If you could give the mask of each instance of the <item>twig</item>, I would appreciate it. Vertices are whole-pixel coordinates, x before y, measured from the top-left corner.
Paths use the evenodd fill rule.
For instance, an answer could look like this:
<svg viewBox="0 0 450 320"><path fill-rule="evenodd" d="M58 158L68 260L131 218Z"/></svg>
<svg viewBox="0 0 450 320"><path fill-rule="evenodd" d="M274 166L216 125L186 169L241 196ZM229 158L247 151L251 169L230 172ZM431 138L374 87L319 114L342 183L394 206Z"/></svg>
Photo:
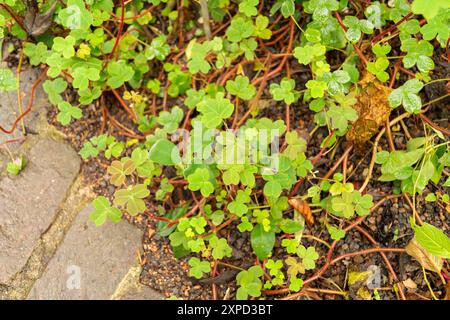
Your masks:
<svg viewBox="0 0 450 320"><path fill-rule="evenodd" d="M212 35L211 34L210 22L209 13L207 2L207 0L200 0L201 12L202 19L203 25L204 30L205 34L207 40L211 40Z"/></svg>

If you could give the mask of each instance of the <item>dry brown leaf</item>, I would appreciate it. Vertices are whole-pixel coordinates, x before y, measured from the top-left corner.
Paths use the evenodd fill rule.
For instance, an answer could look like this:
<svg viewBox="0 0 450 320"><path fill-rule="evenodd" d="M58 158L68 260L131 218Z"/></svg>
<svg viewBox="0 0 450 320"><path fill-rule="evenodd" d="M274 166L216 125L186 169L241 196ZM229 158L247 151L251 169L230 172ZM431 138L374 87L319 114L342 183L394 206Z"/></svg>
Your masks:
<svg viewBox="0 0 450 320"><path fill-rule="evenodd" d="M440 273L443 265L442 259L431 254L424 248L419 244L414 237L405 248L406 252L407 253L414 258L426 269L435 272Z"/></svg>
<svg viewBox="0 0 450 320"><path fill-rule="evenodd" d="M358 84L359 84L359 93L357 96L357 103L352 107L357 111L359 118L353 123L352 127L347 134L347 139L355 144L357 150L362 148L364 144L368 140L379 131L379 128L385 124L389 118L391 110L388 100L391 89L384 85L379 81L370 73L366 73Z"/></svg>
<svg viewBox="0 0 450 320"><path fill-rule="evenodd" d="M417 288L417 284L410 278L407 279L403 281L402 282L404 286L408 289L409 289L413 290Z"/></svg>
<svg viewBox="0 0 450 320"><path fill-rule="evenodd" d="M312 214L311 210L307 202L299 199L295 199L293 198L288 200L289 204L303 216L308 226L312 226L314 223L314 218Z"/></svg>

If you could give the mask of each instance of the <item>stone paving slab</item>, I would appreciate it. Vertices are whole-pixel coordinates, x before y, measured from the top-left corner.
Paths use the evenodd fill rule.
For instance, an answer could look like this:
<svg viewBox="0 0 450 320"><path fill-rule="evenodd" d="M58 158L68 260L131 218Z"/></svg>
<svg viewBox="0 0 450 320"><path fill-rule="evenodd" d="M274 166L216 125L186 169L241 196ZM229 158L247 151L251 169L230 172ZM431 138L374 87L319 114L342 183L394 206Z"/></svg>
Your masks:
<svg viewBox="0 0 450 320"><path fill-rule="evenodd" d="M0 91L0 124L7 129L10 129L14 121L19 115L17 91ZM39 117L45 117L45 108L48 103L45 92L42 90L42 83L36 88L32 110L24 119L25 126L28 133L34 133L38 131ZM21 89L22 111L27 109L29 101L32 87L39 76L41 71L37 69L26 69L21 72ZM20 124L16 131L9 135L0 132L0 143L10 139L18 138L22 136L22 127ZM17 144L11 144L13 148L17 146ZM16 70L12 70L15 74Z"/></svg>
<svg viewBox="0 0 450 320"><path fill-rule="evenodd" d="M79 157L73 149L64 142L54 140L47 138L30 137L28 143L32 146L24 153L29 163L17 178L5 174L0 179L0 283L4 283L23 267L41 235L51 224L60 205L67 196L67 192L75 178L79 174L80 162Z"/></svg>
<svg viewBox="0 0 450 320"><path fill-rule="evenodd" d="M37 280L29 295L28 299L62 299L67 300L90 299L110 299L121 285L132 267L136 265L136 254L141 245L143 232L124 221L114 224L108 221L104 226L98 227L88 219L92 211L92 207L88 206L78 215L72 226L50 262L41 278ZM145 299L150 291L138 291L138 295L133 296L134 299ZM125 294L118 294L122 297L128 297L128 288ZM150 292L154 295L153 300L157 297L156 292Z"/></svg>

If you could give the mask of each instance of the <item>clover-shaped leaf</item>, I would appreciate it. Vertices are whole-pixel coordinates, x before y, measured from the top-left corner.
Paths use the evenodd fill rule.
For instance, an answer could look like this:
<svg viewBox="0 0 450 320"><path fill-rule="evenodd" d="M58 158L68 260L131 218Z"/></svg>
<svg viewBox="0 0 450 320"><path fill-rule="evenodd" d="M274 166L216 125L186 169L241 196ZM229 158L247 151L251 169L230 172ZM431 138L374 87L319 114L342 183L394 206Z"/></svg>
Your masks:
<svg viewBox="0 0 450 320"><path fill-rule="evenodd" d="M334 197L331 200L331 205L333 210L336 215L341 216L347 219L352 217L353 216L355 211L355 207L353 203L353 193L351 192L343 192L342 195Z"/></svg>
<svg viewBox="0 0 450 320"><path fill-rule="evenodd" d="M423 15L426 19L427 21L431 21L435 18L438 13L444 10L449 8L449 4L448 0L442 0L434 1L431 3L427 0L414 0L411 6L413 13ZM447 27L448 29L448 24Z"/></svg>
<svg viewBox="0 0 450 320"><path fill-rule="evenodd" d="M318 60L323 58L326 51L326 47L319 43L317 43L313 45L308 45L301 47L300 46L295 48L293 53L295 58L297 58L298 62L302 64L306 65L310 63L315 60Z"/></svg>
<svg viewBox="0 0 450 320"><path fill-rule="evenodd" d="M444 48L447 40L450 36L450 29L448 26L448 22L450 18L450 7L445 10L441 10L433 19L427 21L427 23L422 27L420 31L423 35L423 39L428 41L437 38L442 48Z"/></svg>
<svg viewBox="0 0 450 320"><path fill-rule="evenodd" d="M367 67L367 71L368 71L376 76L381 82L385 82L389 79L389 75L385 70L388 68L389 64L389 60L385 57L380 57L374 62L368 62Z"/></svg>
<svg viewBox="0 0 450 320"><path fill-rule="evenodd" d="M88 10L86 8L83 0L67 0L67 7L59 11L58 16L63 26L73 30L80 29L85 30L89 28L93 22L93 18L92 13Z"/></svg>
<svg viewBox="0 0 450 320"><path fill-rule="evenodd" d="M388 99L391 107L396 108L402 104L406 111L412 113L416 113L420 112L422 106L422 102L420 96L419 98L418 92L424 87L421 81L417 79L411 79L406 81L402 86L392 91Z"/></svg>
<svg viewBox="0 0 450 320"><path fill-rule="evenodd" d="M207 273L211 271L211 266L209 262L207 261L202 261L196 257L193 257L189 259L188 263L191 267L189 271L189 275L196 278L196 279L200 279L202 278L204 273Z"/></svg>
<svg viewBox="0 0 450 320"><path fill-rule="evenodd" d="M270 86L270 92L273 96L273 98L277 101L283 101L283 99L285 103L289 105L293 103L298 100L299 96L299 92L295 90L295 80L286 78L283 78L280 83L281 84L272 83Z"/></svg>
<svg viewBox="0 0 450 320"><path fill-rule="evenodd" d="M152 60L156 59L162 61L164 61L167 56L170 52L170 47L168 43L167 45L167 40L166 36L162 35L159 36L154 38L149 46L147 46L144 53L146 58L149 60Z"/></svg>
<svg viewBox="0 0 450 320"><path fill-rule="evenodd" d="M303 280L299 278L293 277L290 278L289 290L296 292L299 292L300 290L303 286Z"/></svg>
<svg viewBox="0 0 450 320"><path fill-rule="evenodd" d="M283 264L282 260L278 260L268 259L267 263L264 265L270 270L269 274L273 276L276 276L283 266Z"/></svg>
<svg viewBox="0 0 450 320"><path fill-rule="evenodd" d="M373 199L371 195L369 194L361 195L360 191L357 191L353 193L353 201L355 205L355 210L358 215L362 216L368 214L373 204L372 199Z"/></svg>
<svg viewBox="0 0 450 320"><path fill-rule="evenodd" d="M67 82L62 78L58 78L54 80L46 80L43 85L43 90L47 93L49 100L53 105L57 105L59 103L63 101L63 100L60 94L66 90L67 86Z"/></svg>
<svg viewBox="0 0 450 320"><path fill-rule="evenodd" d="M313 166L310 160L307 159L305 154L304 153L300 153L294 161L294 166L295 164L297 176L302 177L306 177L309 171L310 172L313 168Z"/></svg>
<svg viewBox="0 0 450 320"><path fill-rule="evenodd" d="M52 51L56 52L61 53L63 57L68 59L69 58L73 57L75 54L74 46L76 41L76 39L70 35L64 38L60 37L55 37L53 41Z"/></svg>
<svg viewBox="0 0 450 320"><path fill-rule="evenodd" d="M188 65L189 71L192 73L196 73L201 72L205 74L208 73L211 67L206 58L211 48L210 42L201 43L203 44L195 42L192 46L190 50Z"/></svg>
<svg viewBox="0 0 450 320"><path fill-rule="evenodd" d="M310 89L312 99L313 98L318 98L323 97L328 87L326 82L319 80L309 80L306 84L306 86L309 90Z"/></svg>
<svg viewBox="0 0 450 320"><path fill-rule="evenodd" d="M217 127L221 125L223 121L228 118L233 114L234 108L233 104L231 103L229 99L224 98L223 93L217 93L215 98L207 97L198 104L197 109L201 114L201 121L207 128L212 129Z"/></svg>
<svg viewBox="0 0 450 320"><path fill-rule="evenodd" d="M240 190L238 190L237 194L235 199L227 205L227 209L232 213L236 214L240 217L244 215L244 214L248 212L248 208L246 204L247 203L251 200L249 195L246 191Z"/></svg>
<svg viewBox="0 0 450 320"><path fill-rule="evenodd" d="M330 236L332 239L337 241L344 238L346 233L345 230L341 229L331 225L330 224L327 228L330 234Z"/></svg>
<svg viewBox="0 0 450 320"><path fill-rule="evenodd" d="M178 128L179 123L180 123L184 116L183 110L177 106L175 106L169 111L161 111L158 118L158 122L163 125L166 132L170 134L174 133Z"/></svg>
<svg viewBox="0 0 450 320"><path fill-rule="evenodd" d="M306 270L311 270L315 268L315 262L319 257L319 256L314 247L310 247L306 248L302 245L300 245L297 250L297 254L301 259L302 257L302 262Z"/></svg>
<svg viewBox="0 0 450 320"><path fill-rule="evenodd" d="M265 16L259 15L258 15L255 20L255 30L253 35L259 38L264 39L266 40L271 38L272 34L271 30L267 28L269 24L269 18Z"/></svg>
<svg viewBox="0 0 450 320"><path fill-rule="evenodd" d="M286 248L286 252L291 254L296 253L297 248L299 244L297 239L283 239L282 242L282 247L284 247Z"/></svg>
<svg viewBox="0 0 450 320"><path fill-rule="evenodd" d="M246 270L241 271L236 277L236 281L239 287L236 293L236 298L239 300L244 300L248 298L248 296L257 297L261 296L262 283L260 278L264 273L260 266L254 266Z"/></svg>
<svg viewBox="0 0 450 320"><path fill-rule="evenodd" d="M113 161L109 167L108 166L107 172L111 175L111 179L110 180L113 185L118 186L122 185L125 182L126 176L130 175L134 172L135 168L134 162L132 160L128 159L123 159L120 161Z"/></svg>
<svg viewBox="0 0 450 320"><path fill-rule="evenodd" d="M191 109L195 108L198 104L198 103L202 101L206 94L205 90L202 89L200 90L189 89L186 93L186 99L184 100L184 104L190 109Z"/></svg>
<svg viewBox="0 0 450 320"><path fill-rule="evenodd" d="M358 42L361 36L361 33L369 34L373 33L374 25L368 20L361 19L361 20L354 16L345 16L344 21L343 19L344 24L348 27L348 29L346 33L347 38L351 43L355 43Z"/></svg>
<svg viewBox="0 0 450 320"><path fill-rule="evenodd" d="M239 3L239 12L243 13L244 14L248 17L251 17L256 15L258 11L257 12L257 8L256 8L259 3L259 1L257 0L243 0L243 1Z"/></svg>
<svg viewBox="0 0 450 320"><path fill-rule="evenodd" d="M115 223L119 222L122 217L122 213L119 209L112 207L108 199L103 196L100 196L93 200L92 204L95 210L91 213L90 218L97 226L103 225L108 218Z"/></svg>
<svg viewBox="0 0 450 320"><path fill-rule="evenodd" d="M238 97L244 100L248 100L252 99L255 95L256 91L255 87L251 84L250 85L249 79L245 76L238 75L235 79L236 80L228 80L226 84L226 89L229 93Z"/></svg>
<svg viewBox="0 0 450 320"><path fill-rule="evenodd" d="M211 248L212 246L212 255L214 259L222 259L225 257L231 257L232 253L232 249L228 244L227 240L224 238L219 238L215 236L209 241Z"/></svg>
<svg viewBox="0 0 450 320"><path fill-rule="evenodd" d="M434 60L430 57L433 55L433 46L428 41L424 40L419 40L419 41L414 38L410 38L402 41L401 50L408 53L403 59L403 63L406 68L412 68L415 64L417 67L421 72L427 72L435 68Z"/></svg>
<svg viewBox="0 0 450 320"><path fill-rule="evenodd" d="M107 72L109 76L107 82L110 87L114 89L118 88L126 82L131 80L135 72L132 67L128 65L123 59L118 61L111 61L108 65Z"/></svg>
<svg viewBox="0 0 450 320"><path fill-rule="evenodd" d="M85 160L91 157L95 157L99 154L99 150L93 146L91 142L87 141L83 144L83 145L82 149L79 152L80 156Z"/></svg>
<svg viewBox="0 0 450 320"><path fill-rule="evenodd" d="M231 23L226 32L226 35L229 41L234 42L239 42L243 40L244 39L248 38L253 34L254 30L255 29L253 24L252 21L245 19L242 17L237 17L232 20Z"/></svg>
<svg viewBox="0 0 450 320"><path fill-rule="evenodd" d="M214 192L214 186L211 182L210 180L211 176L209 170L205 168L197 168L194 173L188 175L187 179L189 183L188 188L193 191L198 191L199 189L201 193L204 197L208 196Z"/></svg>
<svg viewBox="0 0 450 320"><path fill-rule="evenodd" d="M72 120L73 119L81 119L82 115L82 111L80 108L72 106L71 104L65 101L60 101L58 105L59 112L57 116L57 120L63 125L68 125Z"/></svg>
<svg viewBox="0 0 450 320"><path fill-rule="evenodd" d="M47 46L42 42L35 44L27 42L24 46L24 51L25 55L29 58L30 64L36 66L40 64L45 62L49 53Z"/></svg>
<svg viewBox="0 0 450 320"><path fill-rule="evenodd" d="M248 217L245 216L241 218L241 223L237 226L238 230L242 233L246 231L252 231L253 227L253 225L250 221L249 223Z"/></svg>
<svg viewBox="0 0 450 320"><path fill-rule="evenodd" d="M119 206L126 207L127 212L132 216L134 216L145 211L146 205L143 199L147 197L150 193L150 192L144 184L138 184L129 187L126 189L121 189L115 192L114 197L114 204Z"/></svg>
<svg viewBox="0 0 450 320"><path fill-rule="evenodd" d="M331 106L326 114L331 118L332 126L333 128L338 130L339 135L344 134L347 130L349 120L350 121L357 121L358 117L357 111L350 107L336 106Z"/></svg>
<svg viewBox="0 0 450 320"><path fill-rule="evenodd" d="M100 70L96 69L97 68L81 67L77 67L72 73L73 78L73 82L72 83L73 87L78 89L83 90L87 89L89 85L89 81L96 81L100 79Z"/></svg>
<svg viewBox="0 0 450 320"><path fill-rule="evenodd" d="M298 273L304 274L305 272L305 265L296 258L291 256L286 259L285 262L287 265L288 266L287 273L289 275L292 277L296 277ZM290 252L292 253L296 253L297 249L297 247L294 252Z"/></svg>

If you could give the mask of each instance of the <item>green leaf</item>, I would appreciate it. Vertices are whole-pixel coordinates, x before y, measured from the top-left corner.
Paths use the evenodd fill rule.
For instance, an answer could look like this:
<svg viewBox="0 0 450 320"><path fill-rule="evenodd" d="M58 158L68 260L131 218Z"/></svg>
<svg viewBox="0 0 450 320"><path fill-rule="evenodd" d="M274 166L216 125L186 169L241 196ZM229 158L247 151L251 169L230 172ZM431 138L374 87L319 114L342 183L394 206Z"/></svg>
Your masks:
<svg viewBox="0 0 450 320"><path fill-rule="evenodd" d="M72 106L71 104L65 101L60 101L58 105L59 112L57 116L57 120L63 125L68 125L72 120L73 119L81 119L82 115L82 111L80 108Z"/></svg>
<svg viewBox="0 0 450 320"><path fill-rule="evenodd" d="M245 216L241 218L241 223L237 226L238 230L242 233L246 231L250 231L249 232L253 230L253 224L249 222L248 217Z"/></svg>
<svg viewBox="0 0 450 320"><path fill-rule="evenodd" d="M261 224L257 224L253 229L251 233L251 243L253 250L258 258L262 260L268 257L270 253L271 253L275 243L275 231L266 232Z"/></svg>
<svg viewBox="0 0 450 320"><path fill-rule="evenodd" d="M74 46L76 41L75 38L69 35L70 36L64 37L66 38L58 37L57 37L53 39L53 43L52 50L59 53L65 58L67 59L73 57L75 54Z"/></svg>
<svg viewBox="0 0 450 320"><path fill-rule="evenodd" d="M305 152L306 150L306 141L302 138L299 137L297 131L290 131L285 134L285 140L287 144L287 146L284 152L284 153L289 159L294 160L301 156L301 154Z"/></svg>
<svg viewBox="0 0 450 320"><path fill-rule="evenodd" d="M93 18L92 13L88 10L86 8L83 0L68 0L66 8L59 11L58 16L63 26L73 30L80 29L85 30L89 28L93 22Z"/></svg>
<svg viewBox="0 0 450 320"><path fill-rule="evenodd" d="M26 167L27 163L27 162L24 156L22 155L18 157L11 162L7 163L7 172L11 174L16 176Z"/></svg>
<svg viewBox="0 0 450 320"><path fill-rule="evenodd" d="M450 238L445 235L444 232L430 224L424 222L421 226L413 225L413 228L415 232L415 237L419 244L429 252L434 255L446 259L450 259Z"/></svg>
<svg viewBox="0 0 450 320"><path fill-rule="evenodd" d="M314 61L323 59L324 56L326 51L326 47L319 43L317 43L313 45L307 45L303 47L296 47L294 50L294 57L297 58L298 62L302 64L307 65Z"/></svg>
<svg viewBox="0 0 450 320"><path fill-rule="evenodd" d="M9 91L16 90L17 88L17 82L15 77L13 73L10 69L2 68L4 69L0 69L0 90Z"/></svg>
<svg viewBox="0 0 450 320"><path fill-rule="evenodd" d="M433 20L433 19L441 10L448 9L450 6L450 0L436 0L431 3L427 0L414 0L411 6L411 8L414 14L421 14L429 21Z"/></svg>
<svg viewBox="0 0 450 320"><path fill-rule="evenodd" d="M349 121L356 121L358 118L358 113L353 108L349 107L345 107L331 106L326 114L331 118L332 126L333 128L338 130L340 135L344 134L347 130L348 125Z"/></svg>
<svg viewBox="0 0 450 320"><path fill-rule="evenodd" d="M277 0L275 4L273 5L271 10L270 13L271 15L275 14L279 9L284 18L288 18L294 14L295 12L295 5L293 0Z"/></svg>
<svg viewBox="0 0 450 320"><path fill-rule="evenodd" d="M109 62L107 69L108 76L107 83L112 89L116 89L123 85L126 82L131 80L135 72L131 66L127 65L126 61L122 60Z"/></svg>
<svg viewBox="0 0 450 320"><path fill-rule="evenodd" d="M328 87L326 82L318 80L310 80L306 83L306 87L309 89L310 89L312 99L313 98L319 98L324 96L324 94Z"/></svg>
<svg viewBox="0 0 450 320"><path fill-rule="evenodd" d="M114 197L114 204L120 206L126 206L126 209L130 215L134 216L145 211L146 207L145 203L143 199L147 197L151 193L144 184L138 184L129 187L126 189L122 189L115 192Z"/></svg>
<svg viewBox="0 0 450 320"><path fill-rule="evenodd" d="M170 52L170 47L168 43L167 45L167 37L163 35L154 38L153 39L150 45L146 47L144 54L147 59L148 60L152 60L156 59L160 61L164 61L169 54Z"/></svg>
<svg viewBox="0 0 450 320"><path fill-rule="evenodd" d="M222 259L225 257L231 257L232 253L232 249L228 244L227 240L224 238L213 237L209 242L212 248L212 255L214 259Z"/></svg>
<svg viewBox="0 0 450 320"><path fill-rule="evenodd" d="M300 245L297 250L297 254L302 260L304 266L306 270L311 270L315 268L315 262L319 257L318 253L316 252L314 247L310 247L306 248L302 245Z"/></svg>
<svg viewBox="0 0 450 320"><path fill-rule="evenodd" d="M293 277L290 280L289 290L296 292L299 292L300 290L303 286L303 280L299 278Z"/></svg>
<svg viewBox="0 0 450 320"><path fill-rule="evenodd" d="M160 139L155 142L152 146L149 151L149 158L154 162L163 165L172 165L179 164L181 161L179 151L175 144L166 139Z"/></svg>
<svg viewBox="0 0 450 320"><path fill-rule="evenodd" d="M210 175L210 171L206 168L197 168L194 173L190 174L187 178L187 179L189 183L188 188L193 191L198 191L199 189L201 193L205 198L214 192L214 186L211 182L210 180L211 176Z"/></svg>
<svg viewBox="0 0 450 320"><path fill-rule="evenodd" d="M163 125L166 132L170 134L175 133L178 128L179 124L183 118L184 117L184 113L182 109L177 106L175 106L171 108L170 112L168 111L162 111L159 113L158 122Z"/></svg>
<svg viewBox="0 0 450 320"><path fill-rule="evenodd" d="M232 19L231 23L226 32L226 35L229 41L234 42L238 42L242 41L242 40L250 37L253 33L255 28L254 27L252 21L245 19L242 17L238 17Z"/></svg>
<svg viewBox="0 0 450 320"><path fill-rule="evenodd" d="M200 279L202 278L204 273L207 273L211 271L211 266L209 262L207 261L202 261L195 257L193 257L189 259L188 263L191 267L189 273L189 275L196 278L196 279Z"/></svg>
<svg viewBox="0 0 450 320"><path fill-rule="evenodd" d="M236 80L228 80L226 84L226 90L231 94L240 98L244 100L248 100L252 99L255 95L256 94L256 90L254 86L250 83L249 79L245 76L238 75L235 79Z"/></svg>
<svg viewBox="0 0 450 320"><path fill-rule="evenodd" d="M439 41L442 48L444 48L447 40L450 36L450 29L448 26L448 22L450 18L450 8L440 11L432 20L428 20L426 25L422 26L420 31L423 35L423 39L428 41L435 38Z"/></svg>
<svg viewBox="0 0 450 320"><path fill-rule="evenodd" d="M99 154L99 150L93 146L91 142L88 141L84 143L82 148L79 152L80 156L85 160L91 157L95 157Z"/></svg>
<svg viewBox="0 0 450 320"><path fill-rule="evenodd" d="M422 104L420 97L418 96L418 92L423 88L423 84L417 79L411 79L406 82L400 87L392 91L388 99L391 107L395 108L401 105L404 107L407 112L413 113L417 113L421 110Z"/></svg>
<svg viewBox="0 0 450 320"><path fill-rule="evenodd" d="M230 100L225 98L222 92L217 93L215 98L207 97L198 104L197 109L201 114L201 121L208 129L212 129L217 127L221 125L224 120L230 117L233 113L234 107Z"/></svg>
<svg viewBox="0 0 450 320"><path fill-rule="evenodd" d="M115 223L119 222L122 217L122 213L119 209L112 207L108 199L103 196L100 196L93 200L92 204L95 210L91 213L90 218L97 226L103 225L108 218Z"/></svg>
<svg viewBox="0 0 450 320"><path fill-rule="evenodd" d="M295 89L295 80L286 78L283 78L280 83L281 84L272 83L270 86L270 92L273 96L273 98L277 101L283 101L288 105L289 105L295 102L299 97L299 93Z"/></svg>
<svg viewBox="0 0 450 320"><path fill-rule="evenodd" d="M259 0L243 0L243 1L239 3L239 12L243 13L244 14L248 17L251 17L257 15L258 12L256 7L259 3Z"/></svg>
<svg viewBox="0 0 450 320"><path fill-rule="evenodd" d="M108 167L107 171L111 176L111 183L116 186L120 186L121 185L125 182L126 176L131 175L135 170L135 166L133 161L129 159L124 158L120 160L122 161L113 161L109 167Z"/></svg>
<svg viewBox="0 0 450 320"><path fill-rule="evenodd" d="M61 102L63 101L63 100L60 94L64 92L67 88L67 82L62 78L58 78L54 80L46 80L43 85L43 90L47 93L49 100L53 105L57 105Z"/></svg>
<svg viewBox="0 0 450 320"><path fill-rule="evenodd" d="M40 64L45 62L49 53L47 46L42 42L37 43L39 44L35 44L27 42L24 46L24 51L25 55L29 58L30 64L36 66Z"/></svg>
<svg viewBox="0 0 450 320"><path fill-rule="evenodd" d="M269 181L264 185L264 189L263 190L265 195L268 197L276 198L280 196L282 191L282 188L279 182L275 181Z"/></svg>
<svg viewBox="0 0 450 320"><path fill-rule="evenodd" d="M331 225L330 224L327 228L329 232L332 239L337 241L344 238L346 233L345 230L341 229Z"/></svg>

